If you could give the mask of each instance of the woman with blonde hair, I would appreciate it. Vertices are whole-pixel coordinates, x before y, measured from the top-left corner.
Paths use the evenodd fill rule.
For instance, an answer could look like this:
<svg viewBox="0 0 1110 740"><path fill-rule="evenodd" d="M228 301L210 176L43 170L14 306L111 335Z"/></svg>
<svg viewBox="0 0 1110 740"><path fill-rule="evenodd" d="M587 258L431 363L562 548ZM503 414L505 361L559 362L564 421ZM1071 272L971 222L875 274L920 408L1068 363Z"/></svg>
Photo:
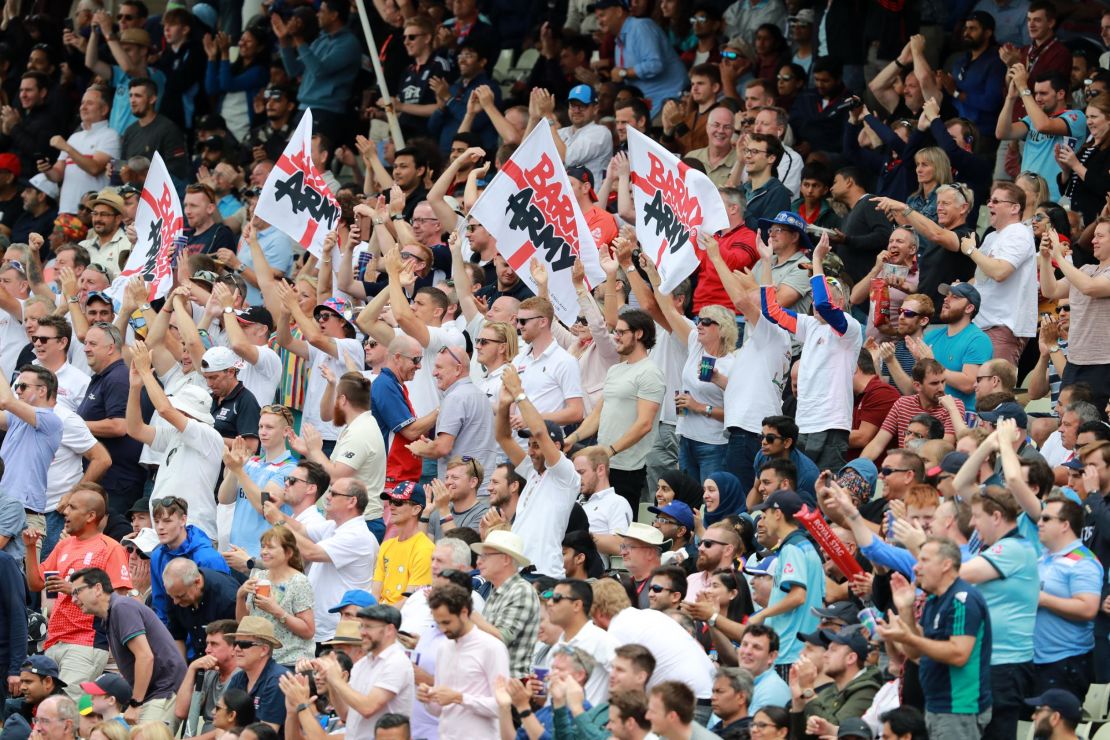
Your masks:
<svg viewBox="0 0 1110 740"><path fill-rule="evenodd" d="M1028 222L1033 219L1038 204L1052 201L1049 195L1049 190L1046 179L1038 173L1030 171L1022 171L1014 181L1026 194L1026 204L1021 220Z"/></svg>
<svg viewBox="0 0 1110 740"><path fill-rule="evenodd" d="M130 734L130 740L174 740L173 736L165 723L158 721L153 721L140 724L131 729ZM109 722L105 722L104 724L109 724Z"/></svg>
<svg viewBox="0 0 1110 740"><path fill-rule="evenodd" d="M129 740L131 734L124 724L116 719L101 721L94 725L88 736L88 740Z"/></svg>
<svg viewBox="0 0 1110 740"><path fill-rule="evenodd" d="M484 373L478 385L495 409L500 396L502 373L518 352L518 336L515 328L504 322L486 322L474 342L476 358L483 368Z"/></svg>
<svg viewBox="0 0 1110 740"><path fill-rule="evenodd" d="M936 220L937 208L936 204L937 188L941 185L951 184L953 180L950 160L945 152L938 147L927 147L918 151L914 156L916 175L918 187L907 200L907 207L926 216L931 220Z"/></svg>
<svg viewBox="0 0 1110 740"><path fill-rule="evenodd" d="M724 384L732 368L738 335L736 313L720 305L707 305L700 310L696 322L691 322L682 315L670 296L662 293L657 272L652 264L648 270L658 306L662 313L660 325L670 333L675 342L688 348L686 360L681 372L681 386L676 392L675 405L678 416L675 431L679 446L679 467L696 480L703 480L711 473L725 469L725 458L728 445L728 434L724 425Z"/></svg>
<svg viewBox="0 0 1110 740"><path fill-rule="evenodd" d="M264 568L254 570L237 593L236 620L249 616L260 616L273 623L276 638L281 641L281 647L274 649L273 659L282 665L293 666L298 660L315 658L315 623L313 590L304 572L304 562L293 534L288 528L278 525L260 535L260 560Z"/></svg>

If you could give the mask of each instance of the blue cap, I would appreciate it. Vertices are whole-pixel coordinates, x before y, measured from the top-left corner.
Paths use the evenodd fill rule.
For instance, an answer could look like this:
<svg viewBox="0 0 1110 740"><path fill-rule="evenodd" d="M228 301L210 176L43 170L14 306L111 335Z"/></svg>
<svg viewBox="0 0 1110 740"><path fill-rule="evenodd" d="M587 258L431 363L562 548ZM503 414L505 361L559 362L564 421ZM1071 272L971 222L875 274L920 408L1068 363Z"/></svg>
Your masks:
<svg viewBox="0 0 1110 740"><path fill-rule="evenodd" d="M773 575L772 569L777 557L776 555L771 554L758 561L748 560L743 569L744 573L751 576L768 576Z"/></svg>
<svg viewBox="0 0 1110 740"><path fill-rule="evenodd" d="M44 655L30 655L21 666L21 670L43 677L49 677L53 678L58 686L65 687L66 683L60 679L60 670L58 664L52 659Z"/></svg>
<svg viewBox="0 0 1110 740"><path fill-rule="evenodd" d="M790 211L781 211L772 219L758 219L758 225L761 233L767 238L766 233L773 225L785 226L799 233L800 237L800 242L806 249L813 249L813 244L806 230L808 224L798 213Z"/></svg>
<svg viewBox="0 0 1110 740"><path fill-rule="evenodd" d="M572 88L568 96L568 101L576 101L588 105L596 103L596 96L595 92L591 86L586 84L581 84Z"/></svg>
<svg viewBox="0 0 1110 740"><path fill-rule="evenodd" d="M1073 724L1080 722L1083 718L1083 707L1079 699L1069 691L1057 688L1048 690L1039 696L1025 699L1024 703L1031 707L1047 707L1053 711L1060 713L1064 718Z"/></svg>
<svg viewBox="0 0 1110 740"><path fill-rule="evenodd" d="M366 608L377 604L375 597L367 591L359 589L353 589L345 592L340 600L339 604L329 610L329 613L337 613L342 609L348 606L357 606L361 608Z"/></svg>
<svg viewBox="0 0 1110 740"><path fill-rule="evenodd" d="M981 307L981 296L976 287L969 283L964 283L943 283L938 286L938 293L946 296L950 294L967 299L973 305L976 315Z"/></svg>
<svg viewBox="0 0 1110 740"><path fill-rule="evenodd" d="M1081 472L1085 469L1085 465L1079 458L1074 458L1063 463L1062 462L1062 466L1071 470Z"/></svg>
<svg viewBox="0 0 1110 740"><path fill-rule="evenodd" d="M977 412L980 418L992 424L997 424L997 422L1003 419L1013 419L1018 427L1025 430L1028 426L1028 417L1023 407L1018 403L1014 401L1008 401L1000 404L994 409L990 411L983 411Z"/></svg>
<svg viewBox="0 0 1110 740"><path fill-rule="evenodd" d="M692 532L694 528L694 516L691 508L686 503L679 501L674 501L662 507L652 506L647 509L652 513L665 516L674 520L680 525L685 527Z"/></svg>
<svg viewBox="0 0 1110 740"><path fill-rule="evenodd" d="M426 508L427 503L424 488L422 484L411 481L401 481L390 492L383 492L379 495L381 500L386 500L410 502L420 505L422 508Z"/></svg>

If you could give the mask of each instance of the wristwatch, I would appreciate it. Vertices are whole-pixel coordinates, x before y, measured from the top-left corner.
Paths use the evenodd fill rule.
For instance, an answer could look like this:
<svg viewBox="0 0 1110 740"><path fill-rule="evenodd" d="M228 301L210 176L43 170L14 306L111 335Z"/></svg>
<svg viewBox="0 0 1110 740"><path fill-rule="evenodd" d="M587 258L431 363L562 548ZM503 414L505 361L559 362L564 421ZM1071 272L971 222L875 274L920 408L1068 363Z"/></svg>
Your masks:
<svg viewBox="0 0 1110 740"><path fill-rule="evenodd" d="M961 252L966 256L970 256L976 247L972 244L970 245L961 245Z"/></svg>
<svg viewBox="0 0 1110 740"><path fill-rule="evenodd" d="M705 621L711 628L715 626L719 616L719 612L715 612Z"/></svg>
<svg viewBox="0 0 1110 740"><path fill-rule="evenodd" d="M709 417L711 417L715 407L712 405L708 405L708 403L705 409L704 416Z"/></svg>
<svg viewBox="0 0 1110 740"><path fill-rule="evenodd" d="M817 695L813 688L807 688L801 694L802 698L808 700L813 698Z"/></svg>
<svg viewBox="0 0 1110 740"><path fill-rule="evenodd" d="M74 304L79 303L79 298L76 296L68 296L67 299L68 303Z"/></svg>
<svg viewBox="0 0 1110 740"><path fill-rule="evenodd" d="M297 705L295 709L295 713L298 714L308 709L312 709L312 703L306 702Z"/></svg>
<svg viewBox="0 0 1110 740"><path fill-rule="evenodd" d="M527 399L526 393L522 392L516 396L514 400L518 403L522 402Z"/></svg>
<svg viewBox="0 0 1110 740"><path fill-rule="evenodd" d="M147 303L143 303L139 308L140 311L145 312L153 309L151 305L148 301Z"/></svg>
<svg viewBox="0 0 1110 740"><path fill-rule="evenodd" d="M1032 96L1033 92L1028 88L1023 88L1020 92L1020 97Z"/></svg>
<svg viewBox="0 0 1110 740"><path fill-rule="evenodd" d="M247 565L248 570L253 570L255 567L255 562L253 558L249 558L246 562L246 567Z"/></svg>
<svg viewBox="0 0 1110 740"><path fill-rule="evenodd" d="M128 596L134 598L141 598L141 593L139 590L132 588L127 593Z"/></svg>
<svg viewBox="0 0 1110 740"><path fill-rule="evenodd" d="M229 315L233 313L234 311L233 307L229 306L227 306L223 308L223 313Z"/></svg>
<svg viewBox="0 0 1110 740"><path fill-rule="evenodd" d="M137 708L142 706L142 702L133 698L128 702L128 706L133 708Z"/></svg>
<svg viewBox="0 0 1110 740"><path fill-rule="evenodd" d="M617 71L618 76L623 80L623 79L627 78L628 73L626 68L619 68Z"/></svg>
<svg viewBox="0 0 1110 740"><path fill-rule="evenodd" d="M403 214L394 214L390 216L391 220L396 221L401 221L405 220L405 218Z"/></svg>

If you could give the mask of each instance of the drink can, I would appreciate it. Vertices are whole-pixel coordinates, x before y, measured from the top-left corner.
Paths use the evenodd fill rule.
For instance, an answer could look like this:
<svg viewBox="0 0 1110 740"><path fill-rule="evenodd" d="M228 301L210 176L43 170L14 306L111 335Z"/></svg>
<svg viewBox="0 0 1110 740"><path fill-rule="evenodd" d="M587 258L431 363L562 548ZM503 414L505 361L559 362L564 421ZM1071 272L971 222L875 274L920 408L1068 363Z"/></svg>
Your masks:
<svg viewBox="0 0 1110 740"><path fill-rule="evenodd" d="M549 668L533 667L532 674L534 678L544 686L541 695L547 695L547 687L546 683L549 672Z"/></svg>
<svg viewBox="0 0 1110 740"><path fill-rule="evenodd" d="M717 358L703 355L701 358L699 366L699 380L706 382L711 382Z"/></svg>
<svg viewBox="0 0 1110 740"><path fill-rule="evenodd" d="M876 609L872 607L868 607L859 611L858 618L860 623L867 632L869 639L877 639L877 622L879 617Z"/></svg>

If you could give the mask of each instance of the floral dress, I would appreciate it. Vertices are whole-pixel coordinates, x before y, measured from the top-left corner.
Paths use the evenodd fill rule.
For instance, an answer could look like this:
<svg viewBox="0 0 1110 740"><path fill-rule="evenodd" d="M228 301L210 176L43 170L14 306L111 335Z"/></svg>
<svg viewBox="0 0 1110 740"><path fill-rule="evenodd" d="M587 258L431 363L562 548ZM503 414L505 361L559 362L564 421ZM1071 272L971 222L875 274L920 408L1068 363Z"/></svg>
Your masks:
<svg viewBox="0 0 1110 740"><path fill-rule="evenodd" d="M273 623L275 637L282 642L282 646L274 650L273 658L277 663L288 666L301 659L309 659L315 657L315 643L312 637L303 638L294 634L274 616L254 606L254 595L247 595L247 605L251 615L261 617ZM272 582L272 596L281 608L291 615L296 615L306 610L312 610L314 606L314 594L311 584L303 573L296 572L293 576L280 583ZM264 569L255 569L249 577L260 579L269 579L269 571Z"/></svg>

